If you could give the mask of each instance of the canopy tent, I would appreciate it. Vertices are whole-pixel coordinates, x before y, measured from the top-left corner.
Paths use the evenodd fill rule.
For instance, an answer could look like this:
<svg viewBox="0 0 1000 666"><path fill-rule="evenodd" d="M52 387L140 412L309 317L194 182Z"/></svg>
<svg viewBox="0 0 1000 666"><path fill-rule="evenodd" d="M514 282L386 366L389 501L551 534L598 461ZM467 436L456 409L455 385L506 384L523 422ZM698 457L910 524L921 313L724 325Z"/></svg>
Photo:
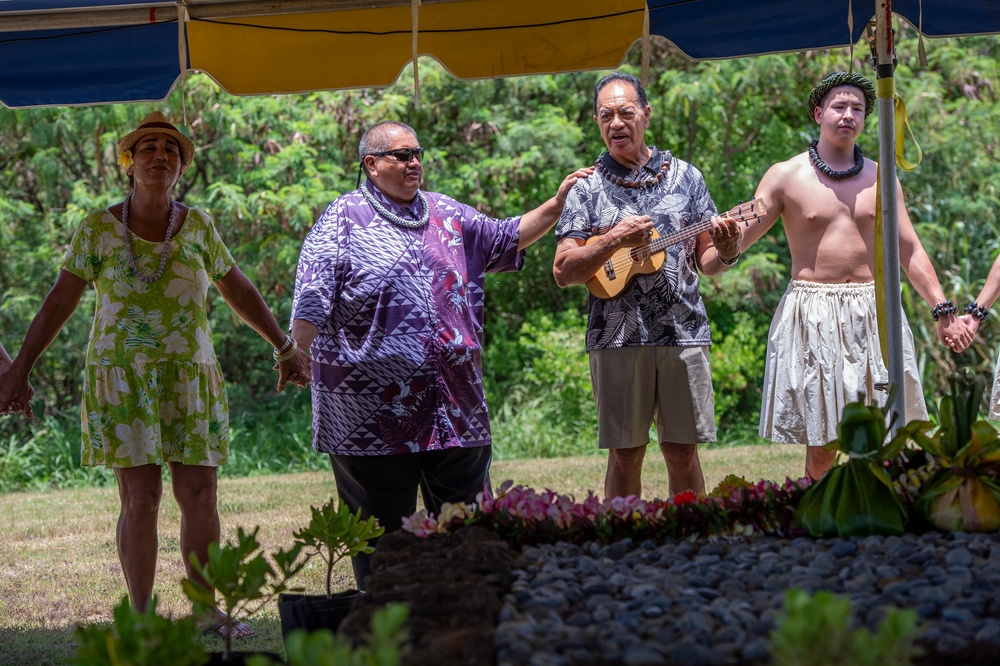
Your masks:
<svg viewBox="0 0 1000 666"><path fill-rule="evenodd" d="M232 94L281 93L388 86L417 54L434 56L459 79L486 78L616 67L642 33L645 5L643 0L575 0L571 3L530 0L425 0L418 6L406 0L230 0L137 3L126 0L0 0L0 102L13 107L155 100L164 99L185 69L203 70Z"/></svg>
<svg viewBox="0 0 1000 666"><path fill-rule="evenodd" d="M731 58L772 53L846 47L859 41L869 20L886 4L885 0L826 0L807 4L797 0L757 0L750 2L727 0L647 0L650 11L650 33L666 37L689 58L695 60ZM904 18L927 37L947 37L1000 33L1000 2L989 0L892 0L891 11Z"/></svg>
<svg viewBox="0 0 1000 666"><path fill-rule="evenodd" d="M234 95L388 86L417 54L435 57L458 78L469 79L613 68L621 63L630 47L644 36L644 16L648 7L648 34L664 36L692 59L716 59L856 44L873 12L874 0L828 0L805 8L800 0L554 0L224 0L138 1L134 0L0 0L0 102L10 107L22 107L161 100L166 97L181 74L190 69L203 70ZM895 0L892 9L926 34L933 37L1000 32L1000 4L994 0L963 0L960 11L952 0Z"/></svg>
<svg viewBox="0 0 1000 666"><path fill-rule="evenodd" d="M0 0L0 103L16 107L162 100L180 77L188 69L204 70L229 92L240 95L386 86L396 79L406 63L413 62L416 80L417 55L434 56L458 78L485 78L617 67L635 42L656 34L666 38L691 59L716 59L846 46L858 43L872 14L878 21L878 78L892 85L890 11L904 18L924 35L934 37L1000 33L1000 2L993 0L828 0L805 7L801 0L355 0L177 0L173 2L136 2L128 0ZM881 295L886 300L889 382L900 385L903 374L893 135L892 86L879 85L880 176L885 254ZM903 395L899 393L893 410L902 414Z"/></svg>

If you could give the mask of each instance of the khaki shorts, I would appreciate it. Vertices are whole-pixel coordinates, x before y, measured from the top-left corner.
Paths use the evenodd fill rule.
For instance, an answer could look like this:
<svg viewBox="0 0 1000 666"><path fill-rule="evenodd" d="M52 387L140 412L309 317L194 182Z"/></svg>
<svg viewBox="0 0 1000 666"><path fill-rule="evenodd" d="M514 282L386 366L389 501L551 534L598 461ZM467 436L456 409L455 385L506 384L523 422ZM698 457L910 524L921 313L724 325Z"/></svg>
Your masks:
<svg viewBox="0 0 1000 666"><path fill-rule="evenodd" d="M694 444L715 441L714 395L707 347L627 347L590 351L590 364L599 425L599 447L603 449L639 447L649 444L649 427L655 417L659 442Z"/></svg>

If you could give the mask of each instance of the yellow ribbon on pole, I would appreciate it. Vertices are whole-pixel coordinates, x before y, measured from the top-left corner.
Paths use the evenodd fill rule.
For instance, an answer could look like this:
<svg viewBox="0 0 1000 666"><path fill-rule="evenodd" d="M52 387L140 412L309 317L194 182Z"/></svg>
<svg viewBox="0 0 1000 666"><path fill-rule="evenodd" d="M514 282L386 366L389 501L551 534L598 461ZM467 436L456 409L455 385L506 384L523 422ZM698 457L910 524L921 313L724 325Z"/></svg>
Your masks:
<svg viewBox="0 0 1000 666"><path fill-rule="evenodd" d="M917 142L909 122L904 101L895 90L895 78L877 79L876 87L877 97L891 97L894 101L895 154L897 167L907 172L913 172L922 160L922 150ZM916 161L911 163L904 156L905 132L909 133L916 152Z"/></svg>

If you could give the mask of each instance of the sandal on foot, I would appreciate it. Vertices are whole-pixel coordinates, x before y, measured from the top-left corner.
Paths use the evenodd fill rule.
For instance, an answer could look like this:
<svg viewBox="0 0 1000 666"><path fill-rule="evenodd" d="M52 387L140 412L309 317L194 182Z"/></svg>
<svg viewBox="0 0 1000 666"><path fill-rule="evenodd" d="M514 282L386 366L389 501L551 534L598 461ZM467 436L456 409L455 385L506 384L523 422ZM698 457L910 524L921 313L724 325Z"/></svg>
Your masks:
<svg viewBox="0 0 1000 666"><path fill-rule="evenodd" d="M225 619L217 624L204 629L202 633L224 639L228 632L233 640L251 637L255 635L255 631L247 624L240 621L233 621L230 625Z"/></svg>

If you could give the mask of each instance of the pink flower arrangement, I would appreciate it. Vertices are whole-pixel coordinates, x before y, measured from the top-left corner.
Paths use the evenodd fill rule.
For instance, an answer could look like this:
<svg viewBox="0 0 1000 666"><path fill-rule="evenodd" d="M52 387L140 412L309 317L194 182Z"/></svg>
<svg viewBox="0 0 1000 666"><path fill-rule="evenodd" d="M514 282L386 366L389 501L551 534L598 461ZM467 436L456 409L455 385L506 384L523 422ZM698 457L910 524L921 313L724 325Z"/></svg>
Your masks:
<svg viewBox="0 0 1000 666"><path fill-rule="evenodd" d="M541 492L506 480L492 497L480 492L474 504L445 504L437 517L422 511L403 519L403 529L421 537L446 533L472 524L490 528L515 546L561 541L580 542L589 540L610 541L626 537L638 539L694 536L770 534L788 536L803 533L792 518L799 499L810 484L808 479L777 484L766 480L753 484L731 475L706 497L699 498L694 492L685 492L665 500L643 500L635 496L611 498L601 501L590 491L582 502L576 502L572 496L559 494L548 489Z"/></svg>

